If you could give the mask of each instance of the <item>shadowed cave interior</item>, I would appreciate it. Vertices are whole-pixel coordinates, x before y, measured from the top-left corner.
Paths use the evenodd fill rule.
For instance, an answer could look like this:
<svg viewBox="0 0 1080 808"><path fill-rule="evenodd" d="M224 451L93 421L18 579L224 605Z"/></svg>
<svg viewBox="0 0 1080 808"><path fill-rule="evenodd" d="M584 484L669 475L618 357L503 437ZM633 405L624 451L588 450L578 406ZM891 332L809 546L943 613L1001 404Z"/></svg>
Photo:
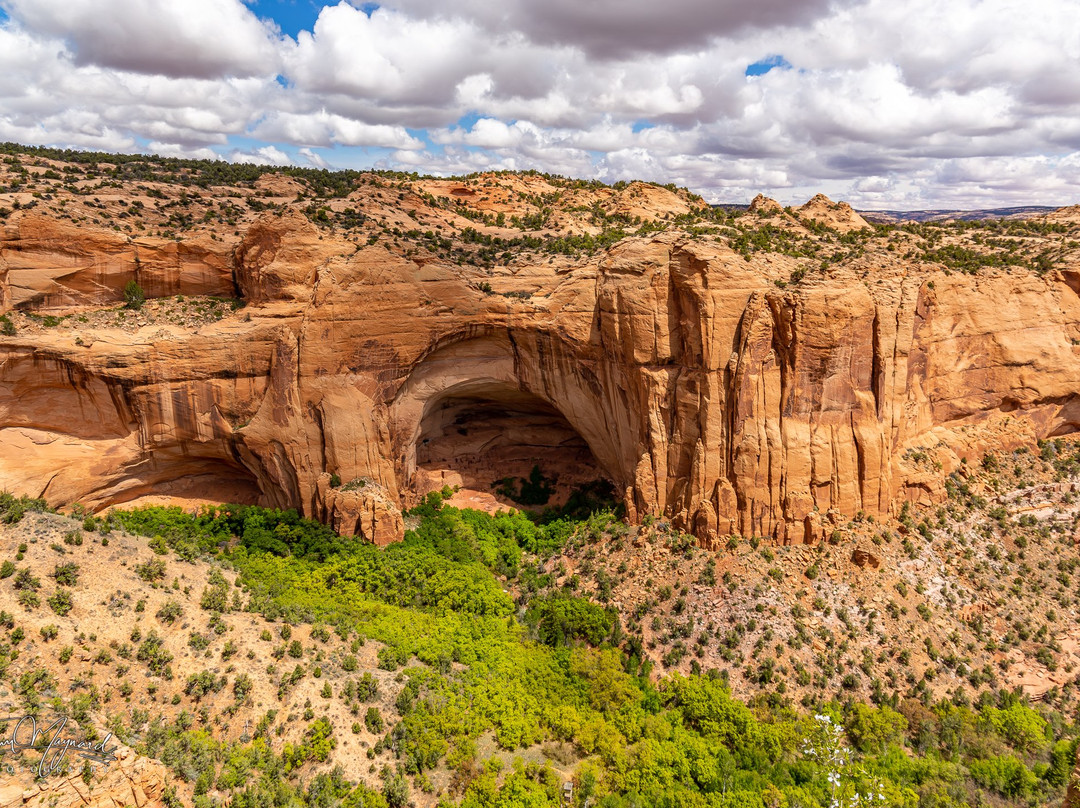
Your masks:
<svg viewBox="0 0 1080 808"><path fill-rule="evenodd" d="M111 490L105 504L127 508L151 505L178 506L191 510L205 504L259 504L262 500L262 493L255 477L240 465L222 459L186 455L179 451L156 452L150 461L140 466L137 473Z"/></svg>
<svg viewBox="0 0 1080 808"><path fill-rule="evenodd" d="M538 509L563 506L575 490L607 478L585 440L553 405L532 394L498 382L477 382L453 387L427 406L421 425L416 451L416 492L421 496L449 485L461 487L450 504L492 511L506 507Z"/></svg>

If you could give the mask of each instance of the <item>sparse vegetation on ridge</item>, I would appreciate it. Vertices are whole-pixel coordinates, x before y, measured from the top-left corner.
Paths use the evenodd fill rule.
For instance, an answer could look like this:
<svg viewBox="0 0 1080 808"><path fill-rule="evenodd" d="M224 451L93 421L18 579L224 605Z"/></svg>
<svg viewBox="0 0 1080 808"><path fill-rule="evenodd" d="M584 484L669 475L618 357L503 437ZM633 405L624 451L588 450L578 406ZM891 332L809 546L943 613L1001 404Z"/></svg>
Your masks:
<svg viewBox="0 0 1080 808"><path fill-rule="evenodd" d="M36 207L61 221L174 240L202 235L213 240L234 238L257 217L298 212L314 224L352 241L357 250L376 245L407 258L442 261L483 271L525 260L545 261L556 256L580 260L601 253L624 239L668 232L722 245L750 261L756 256L781 256L795 260L790 279L776 279L784 286L872 255L884 254L960 272L1027 270L1041 273L1053 269L1080 247L1070 224L1037 219L958 221L874 225L846 231L792 208L763 217L729 206L710 206L692 192L669 185L621 182L610 185L531 172L492 172L445 179L393 171L340 171L50 149L0 143L0 200L6 215ZM664 203L650 208L644 188L666 195ZM10 328L0 321L0 334L10 335Z"/></svg>

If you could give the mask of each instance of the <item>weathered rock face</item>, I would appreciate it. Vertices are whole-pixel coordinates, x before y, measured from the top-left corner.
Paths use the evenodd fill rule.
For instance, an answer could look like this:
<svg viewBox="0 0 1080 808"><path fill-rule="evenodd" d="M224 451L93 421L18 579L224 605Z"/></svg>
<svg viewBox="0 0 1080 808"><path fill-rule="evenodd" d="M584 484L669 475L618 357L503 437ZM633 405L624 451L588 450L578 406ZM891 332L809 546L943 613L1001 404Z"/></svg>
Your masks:
<svg viewBox="0 0 1080 808"><path fill-rule="evenodd" d="M834 202L822 194L817 194L809 201L798 209L799 216L809 219L842 232L846 232L869 227L868 223L845 202Z"/></svg>
<svg viewBox="0 0 1080 808"><path fill-rule="evenodd" d="M23 211L10 216L0 231L0 312L13 307L54 309L121 301L125 285L132 280L137 281L149 297L158 297L178 294L193 295L234 295L235 289L232 278L230 248L221 242L204 237L181 241L152 237L130 237L114 231L81 226L30 211Z"/></svg>
<svg viewBox="0 0 1080 808"><path fill-rule="evenodd" d="M247 300L258 303L274 300L308 300L318 269L330 259L331 251L321 248L318 230L302 214L294 213L286 218L255 222L236 250L235 259L244 271L238 276L239 290Z"/></svg>
<svg viewBox="0 0 1080 808"><path fill-rule="evenodd" d="M748 212L764 216L783 214L783 207L775 200L759 193L754 198L749 205Z"/></svg>
<svg viewBox="0 0 1080 808"><path fill-rule="evenodd" d="M1074 431L1080 419L1080 299L1066 274L986 270L976 277L918 268L884 257L818 274L782 289L773 282L791 272L781 255L746 260L720 243L674 235L628 240L590 260L534 264L494 275L435 261L416 261L335 237L294 216L269 216L249 228L216 277L233 279L250 303L236 315L188 334L101 332L88 348L74 343L71 332L0 338L0 489L100 507L150 493L211 491L216 497L292 507L383 543L402 534L400 510L439 482L520 474L521 446L550 474L568 462L613 482L633 517L664 515L708 544L733 531L791 542L818 541L840 518L888 512L904 499L941 497L941 476L992 446ZM24 229L6 254L8 272L30 272ZM910 457L912 449L931 451L940 469ZM494 436L482 432L493 423L517 423ZM19 282L19 300L39 287Z"/></svg>
<svg viewBox="0 0 1080 808"><path fill-rule="evenodd" d="M46 805L56 808L112 808L116 806L131 805L140 808L166 805L163 797L170 782L168 770L162 763L136 754L125 746L115 750L117 759L103 768L86 783L78 772L69 776L55 775L36 782L31 774L24 772L14 776L6 775L0 778L0 808Z"/></svg>

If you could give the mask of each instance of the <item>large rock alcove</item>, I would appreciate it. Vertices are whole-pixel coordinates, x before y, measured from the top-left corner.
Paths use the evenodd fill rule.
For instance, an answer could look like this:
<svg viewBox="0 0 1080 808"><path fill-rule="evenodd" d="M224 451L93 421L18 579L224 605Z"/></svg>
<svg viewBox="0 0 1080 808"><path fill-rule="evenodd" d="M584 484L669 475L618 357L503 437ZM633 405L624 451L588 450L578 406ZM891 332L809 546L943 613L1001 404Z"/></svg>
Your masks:
<svg viewBox="0 0 1080 808"><path fill-rule="evenodd" d="M415 457L414 484L419 496L447 485L460 487L470 504L489 504L489 500L508 506L562 505L577 488L607 477L585 440L555 406L535 395L495 380L476 380L455 385L427 403L420 427Z"/></svg>
<svg viewBox="0 0 1080 808"><path fill-rule="evenodd" d="M548 385L528 340L515 341L509 334L491 334L447 343L433 351L418 364L401 389L393 406L396 439L402 444L399 474L406 498L416 500L447 485L462 488L455 500L460 504L483 508L562 505L574 491L602 479L616 484L620 468L611 451L616 442L602 419L603 405L592 390L574 385L565 388ZM550 497L521 496L523 481L541 479ZM549 356L556 352L550 344L544 349ZM559 374L558 380L564 383L569 374Z"/></svg>

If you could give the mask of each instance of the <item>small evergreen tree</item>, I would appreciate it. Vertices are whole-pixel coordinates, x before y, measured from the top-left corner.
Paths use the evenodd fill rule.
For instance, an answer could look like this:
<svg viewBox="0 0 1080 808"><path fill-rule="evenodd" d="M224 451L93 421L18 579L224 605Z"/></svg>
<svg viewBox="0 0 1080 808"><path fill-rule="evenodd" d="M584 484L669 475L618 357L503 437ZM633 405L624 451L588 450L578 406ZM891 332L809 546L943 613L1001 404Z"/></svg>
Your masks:
<svg viewBox="0 0 1080 808"><path fill-rule="evenodd" d="M139 284L133 279L126 284L124 291L124 302L125 308L132 310L137 310L141 308L145 301L145 295L143 290Z"/></svg>

